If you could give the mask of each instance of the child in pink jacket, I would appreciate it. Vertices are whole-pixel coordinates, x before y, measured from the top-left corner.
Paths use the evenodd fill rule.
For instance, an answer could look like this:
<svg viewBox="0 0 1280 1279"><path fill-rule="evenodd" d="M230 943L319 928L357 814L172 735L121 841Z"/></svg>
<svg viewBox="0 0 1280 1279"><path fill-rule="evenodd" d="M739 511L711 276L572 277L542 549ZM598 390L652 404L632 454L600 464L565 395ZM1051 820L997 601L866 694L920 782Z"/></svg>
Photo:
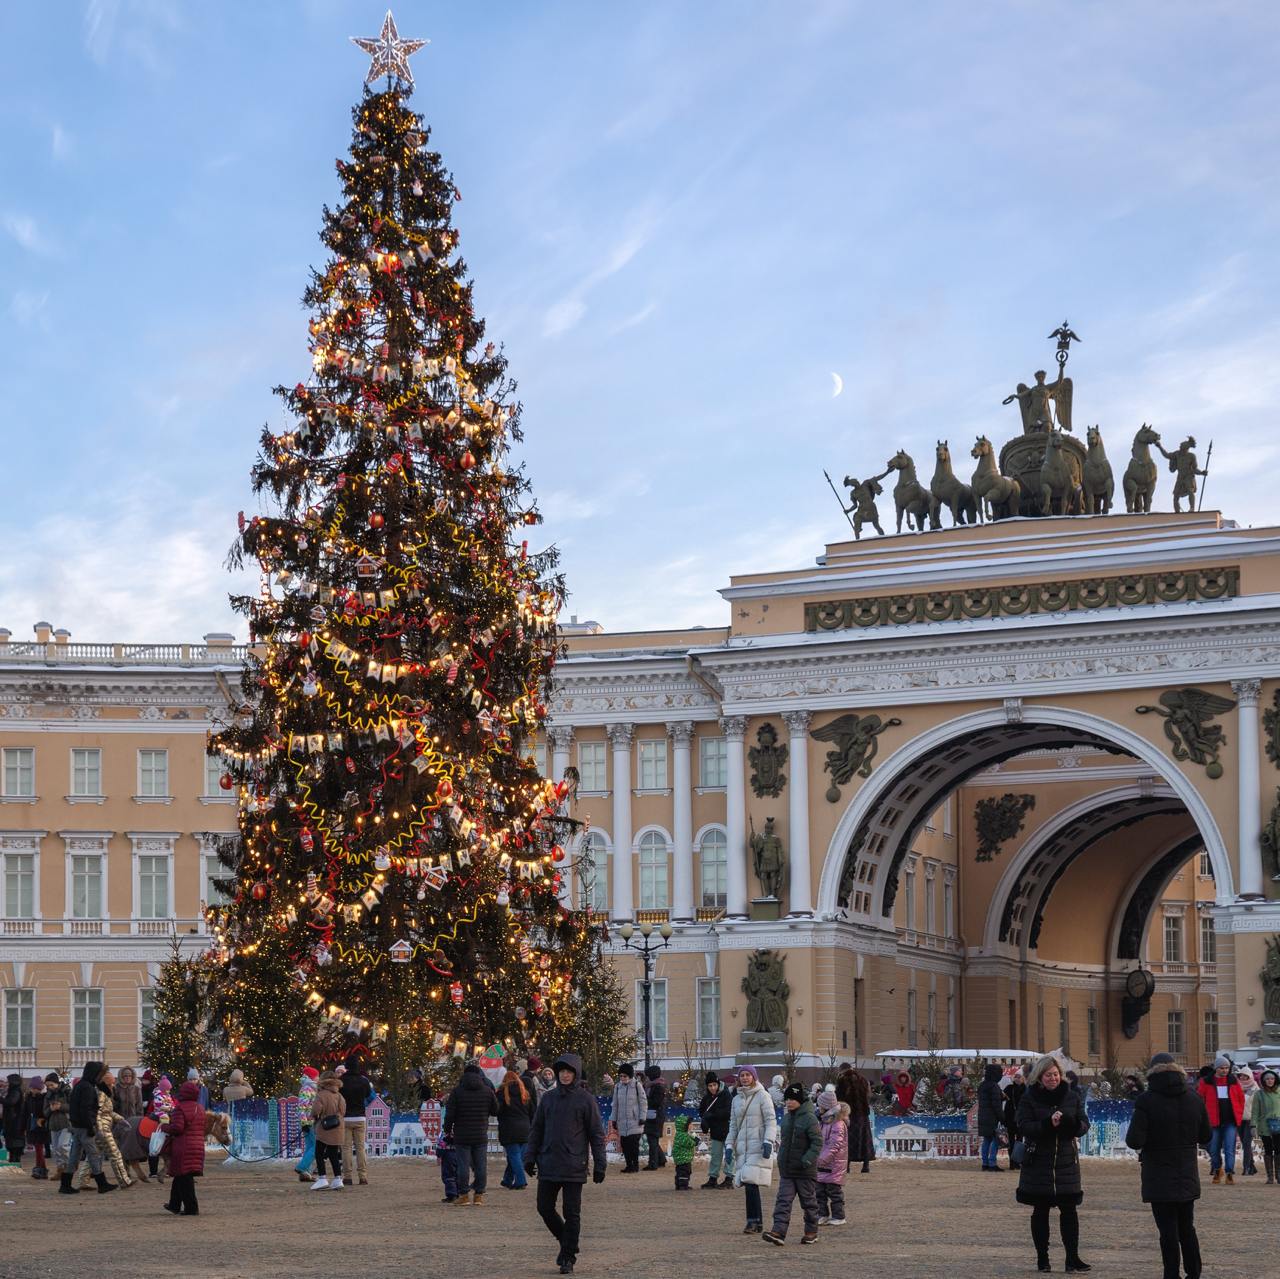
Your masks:
<svg viewBox="0 0 1280 1279"><path fill-rule="evenodd" d="M817 1108L823 1136L823 1142L817 1162L817 1195L820 1225L840 1226L846 1224L843 1186L847 1166L849 1106L836 1099L833 1086L828 1085L828 1089L820 1094L817 1101Z"/></svg>

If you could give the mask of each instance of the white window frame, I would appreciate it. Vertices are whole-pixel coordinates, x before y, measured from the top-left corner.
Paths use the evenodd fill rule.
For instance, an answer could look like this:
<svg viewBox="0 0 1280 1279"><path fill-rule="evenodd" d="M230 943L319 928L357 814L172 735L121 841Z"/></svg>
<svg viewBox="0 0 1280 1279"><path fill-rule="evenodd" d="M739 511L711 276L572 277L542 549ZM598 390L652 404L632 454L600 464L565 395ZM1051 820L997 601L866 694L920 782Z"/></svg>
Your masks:
<svg viewBox="0 0 1280 1279"><path fill-rule="evenodd" d="M672 841L665 831L657 827L648 827L638 833L635 844L639 883L638 908L644 910L669 909L671 904L671 863ZM660 844L662 852L660 861L654 854ZM658 892L658 872L661 872L661 893Z"/></svg>
<svg viewBox="0 0 1280 1279"><path fill-rule="evenodd" d="M1186 950L1185 923L1181 913L1165 914L1162 935L1162 958L1165 963L1186 963ZM1170 938L1176 938L1177 955L1170 955Z"/></svg>
<svg viewBox="0 0 1280 1279"><path fill-rule="evenodd" d="M699 789L719 791L726 789L728 780L727 739L722 735L711 734L699 738Z"/></svg>
<svg viewBox="0 0 1280 1279"><path fill-rule="evenodd" d="M609 760L608 742L590 741L578 741L579 795L607 795L609 788L608 776Z"/></svg>
<svg viewBox="0 0 1280 1279"><path fill-rule="evenodd" d="M0 799L17 802L34 802L38 797L36 791L36 748L32 746L0 747ZM10 768L14 769L14 782L10 782ZM24 757L29 757L29 762L24 765Z"/></svg>
<svg viewBox="0 0 1280 1279"><path fill-rule="evenodd" d="M697 1031L696 1039L701 1041L714 1040L718 1041L721 1037L721 1012L720 977L698 977L695 984L695 1010ZM714 1009L714 1015L710 1025L704 1015L704 1002Z"/></svg>
<svg viewBox="0 0 1280 1279"><path fill-rule="evenodd" d="M955 881L954 874L949 873L949 868L944 868L943 877L943 918L944 936L950 939L956 937L955 904Z"/></svg>
<svg viewBox="0 0 1280 1279"><path fill-rule="evenodd" d="M1101 1052L1100 1019L1098 1007L1094 1004L1090 1004L1086 1011L1087 1029L1087 1049L1089 1057L1099 1057Z"/></svg>
<svg viewBox="0 0 1280 1279"><path fill-rule="evenodd" d="M69 792L66 798L70 802L102 802L105 798L102 781L102 749L97 747L70 747L69 752ZM77 755L97 756L92 770L96 773L96 789L77 789ZM85 769L86 775L90 768L86 765Z"/></svg>
<svg viewBox="0 0 1280 1279"><path fill-rule="evenodd" d="M658 794L665 793L670 790L668 738L664 736L660 738L641 738L636 740L636 772L638 793Z"/></svg>
<svg viewBox="0 0 1280 1279"><path fill-rule="evenodd" d="M165 748L139 748L137 752L137 787L134 798L139 802L167 802L172 800L172 781L170 767L169 750ZM163 756L164 768L164 791L144 789L144 756L158 756ZM155 784L155 769L152 763L151 772L151 780L146 784L154 788Z"/></svg>
<svg viewBox="0 0 1280 1279"><path fill-rule="evenodd" d="M5 990L2 1010L4 1022L3 1043L5 1051L35 1050L36 1045L37 1021L37 1001L35 989L27 987L10 987ZM23 1012L29 1012L29 1035L23 1036ZM13 1022L14 1008L18 1004L16 1034Z"/></svg>
<svg viewBox="0 0 1280 1279"><path fill-rule="evenodd" d="M931 989L926 994L926 1025L928 1038L931 1043L937 1037L937 1004L936 991Z"/></svg>
<svg viewBox="0 0 1280 1279"><path fill-rule="evenodd" d="M3 876L3 916L8 919L21 920L35 920L39 918L38 908L39 868L38 852L27 849L19 851L7 851L0 855L0 872ZM23 902L23 888L29 890L29 902ZM11 891L11 873L16 881L15 890Z"/></svg>
<svg viewBox="0 0 1280 1279"><path fill-rule="evenodd" d="M1202 1030L1204 1039L1202 1047L1202 1055L1207 1056L1215 1055L1220 1049L1220 1032L1219 1013L1216 1008L1204 1009Z"/></svg>
<svg viewBox="0 0 1280 1279"><path fill-rule="evenodd" d="M699 858L699 885L698 900L702 909L724 909L727 903L727 884L728 848L727 833L723 827L717 824L706 827L699 833L697 843ZM706 842L714 836L723 855L715 860L707 861L705 853ZM708 868L717 868L716 881L721 887L708 894L707 872ZM708 901L709 896L720 900Z"/></svg>
<svg viewBox="0 0 1280 1279"><path fill-rule="evenodd" d="M903 884L904 918L904 927L909 931L916 931L916 862L915 858L909 858L904 869Z"/></svg>
<svg viewBox="0 0 1280 1279"><path fill-rule="evenodd" d="M1167 1031L1168 1052L1176 1058L1185 1056L1187 1052L1186 1029L1186 1019L1185 1010L1179 1008L1168 1010L1166 1021ZM1175 1045L1175 1026L1177 1032Z"/></svg>
<svg viewBox="0 0 1280 1279"><path fill-rule="evenodd" d="M591 900L587 900L586 890L587 886L580 871L576 873L578 897L578 908L596 913L609 911L611 885L609 881L611 845L607 835L598 828L593 828L582 836L578 846L581 852L589 842L597 851L594 860L591 888Z"/></svg>
<svg viewBox="0 0 1280 1279"><path fill-rule="evenodd" d="M1214 878L1212 862L1212 857L1206 848L1198 854L1197 863L1197 872L1199 877L1211 880Z"/></svg>
<svg viewBox="0 0 1280 1279"><path fill-rule="evenodd" d="M925 932L930 935L937 935L937 908L936 875L937 867L935 863L926 862L924 879L925 889L924 904Z"/></svg>
<svg viewBox="0 0 1280 1279"><path fill-rule="evenodd" d="M152 986L146 986L138 988L138 1040L140 1044L144 1035L155 1020L155 1006L156 988Z"/></svg>
<svg viewBox="0 0 1280 1279"><path fill-rule="evenodd" d="M1217 948L1215 922L1211 915L1202 915L1199 921L1199 963L1217 963Z"/></svg>
<svg viewBox="0 0 1280 1279"><path fill-rule="evenodd" d="M203 792L200 798L203 802L236 803L237 791L235 787L225 791L221 786L221 777L229 773L228 762L222 756L206 754L204 758Z"/></svg>
<svg viewBox="0 0 1280 1279"><path fill-rule="evenodd" d="M906 997L907 1009L907 1044L909 1048L916 1048L918 1044L918 1022L917 991L913 988L908 988Z"/></svg>
<svg viewBox="0 0 1280 1279"><path fill-rule="evenodd" d="M73 987L71 991L71 1048L74 1053L82 1053L88 1050L102 1050L105 1046L105 1000L103 987ZM99 1027L99 1034L96 1042L80 1042L77 1021L77 1008L79 996L96 996L96 1000L86 999L83 1003L87 1031L89 1017L95 1003Z"/></svg>
<svg viewBox="0 0 1280 1279"><path fill-rule="evenodd" d="M1069 1004L1059 1004L1059 1022L1058 1031L1059 1045L1069 1056L1071 1031L1070 1022L1070 1011Z"/></svg>
<svg viewBox="0 0 1280 1279"><path fill-rule="evenodd" d="M651 984L651 1003L652 1025L651 1030L653 1042L668 1043L669 1015L668 978L653 978ZM635 983L635 994L636 1030L643 1044L644 1018L643 980L637 979Z"/></svg>
<svg viewBox="0 0 1280 1279"><path fill-rule="evenodd" d="M175 900L175 842L179 837L176 833L130 832L129 837L132 842L132 905L131 916L135 931L139 930L140 925L153 925L159 922L176 919ZM141 882L141 861L142 857L159 857L167 859L167 914L160 916L143 916L141 912L142 901Z"/></svg>
<svg viewBox="0 0 1280 1279"><path fill-rule="evenodd" d="M40 848L41 841L47 832L41 831L0 833L0 917L33 921L42 919ZM9 898L8 883L8 860L10 856L31 856L32 890L31 910L29 914L16 914Z"/></svg>
<svg viewBox="0 0 1280 1279"><path fill-rule="evenodd" d="M207 908L230 905L233 899L230 895L225 900L214 902L211 896L215 890L212 882L216 879L230 879L235 877L221 863L216 852L211 846L202 846L200 854L201 862L201 903Z"/></svg>
<svg viewBox="0 0 1280 1279"><path fill-rule="evenodd" d="M953 988L947 995L946 1000L947 1035L947 1047L952 1048L958 1047L957 997Z"/></svg>
<svg viewBox="0 0 1280 1279"><path fill-rule="evenodd" d="M532 750L533 759L540 775L548 778L548 757L547 744L545 740L538 740L533 743Z"/></svg>
<svg viewBox="0 0 1280 1279"><path fill-rule="evenodd" d="M943 804L943 838L954 838L953 811L954 793L947 796Z"/></svg>
<svg viewBox="0 0 1280 1279"><path fill-rule="evenodd" d="M103 921L108 917L107 872L107 857L104 849L94 850L75 849L68 851L66 871L66 918L73 921ZM97 911L88 910L89 904L86 900L85 913L77 913L77 861L96 863L96 872L98 896Z"/></svg>

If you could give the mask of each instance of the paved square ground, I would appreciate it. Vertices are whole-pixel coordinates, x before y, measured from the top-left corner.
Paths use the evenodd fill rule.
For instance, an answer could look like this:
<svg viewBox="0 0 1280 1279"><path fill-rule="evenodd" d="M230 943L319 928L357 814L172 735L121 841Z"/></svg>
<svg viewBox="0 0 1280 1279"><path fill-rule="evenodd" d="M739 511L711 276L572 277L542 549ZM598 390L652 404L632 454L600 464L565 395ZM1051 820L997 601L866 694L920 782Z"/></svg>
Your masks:
<svg viewBox="0 0 1280 1279"><path fill-rule="evenodd" d="M150 1183L107 1195L58 1196L55 1185L4 1170L0 1176L0 1277L85 1276L101 1279L232 1279L244 1277L353 1276L366 1279L424 1274L452 1278L555 1275L555 1244L536 1215L533 1188L513 1193L497 1187L502 1161L490 1160L491 1188L482 1207L445 1207L434 1163L404 1159L373 1162L370 1186L313 1193L283 1164L246 1166L212 1160L198 1187L202 1215L196 1219L174 1219L159 1207L169 1190ZM642 1276L646 1279L747 1279L793 1273L833 1279L856 1274L930 1279L991 1279L1035 1273L1027 1210L1013 1202L1016 1174L981 1174L974 1163L923 1163L879 1160L867 1176L852 1173L846 1185L849 1225L824 1229L818 1246L801 1248L799 1206L787 1245L781 1251L740 1233L744 1219L742 1191L674 1191L669 1170L623 1177L613 1167L604 1186L588 1186L584 1195L584 1246L576 1273L585 1276ZM1267 1187L1261 1175L1225 1188L1206 1184L1197 1215L1208 1279L1270 1279L1280 1273L1280 1187ZM1136 1279L1161 1275L1154 1223L1139 1198L1136 1162L1086 1161L1081 1251L1097 1275ZM1061 1274L1064 1255L1054 1236L1053 1269Z"/></svg>

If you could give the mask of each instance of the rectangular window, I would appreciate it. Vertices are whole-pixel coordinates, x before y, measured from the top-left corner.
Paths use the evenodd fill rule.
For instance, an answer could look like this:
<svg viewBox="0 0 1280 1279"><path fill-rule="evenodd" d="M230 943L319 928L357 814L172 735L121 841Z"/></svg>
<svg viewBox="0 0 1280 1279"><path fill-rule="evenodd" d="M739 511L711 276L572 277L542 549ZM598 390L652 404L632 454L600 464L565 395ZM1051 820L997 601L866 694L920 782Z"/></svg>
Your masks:
<svg viewBox="0 0 1280 1279"><path fill-rule="evenodd" d="M641 909L664 909L670 906L669 887L669 859L667 845L658 837L641 846L639 872L640 890L639 905Z"/></svg>
<svg viewBox="0 0 1280 1279"><path fill-rule="evenodd" d="M30 989L9 989L5 991L4 1010L4 1045L7 1050L35 1049L35 992Z"/></svg>
<svg viewBox="0 0 1280 1279"><path fill-rule="evenodd" d="M1219 1039L1218 1013L1216 1009L1209 1009L1204 1012L1204 1045L1203 1056L1211 1057L1217 1054L1220 1048Z"/></svg>
<svg viewBox="0 0 1280 1279"><path fill-rule="evenodd" d="M1167 915L1164 919L1164 962L1169 963L1182 963L1184 958L1183 945L1183 920L1181 915Z"/></svg>
<svg viewBox="0 0 1280 1279"><path fill-rule="evenodd" d="M718 1040L720 1036L720 982L718 978L699 978L697 982L697 1011L698 1015L697 1036L698 1040Z"/></svg>
<svg viewBox="0 0 1280 1279"><path fill-rule="evenodd" d="M1043 1054L1046 1051L1045 1046L1045 1013L1043 1001L1037 1004L1037 1037L1038 1051Z"/></svg>
<svg viewBox="0 0 1280 1279"><path fill-rule="evenodd" d="M595 911L607 911L609 907L608 892L608 858L605 842L599 832L588 832L580 846L576 862L580 909Z"/></svg>
<svg viewBox="0 0 1280 1279"><path fill-rule="evenodd" d="M35 797L34 778L35 756L34 748L23 747L21 748L4 748L1 753L3 764L0 774L1 793L6 797Z"/></svg>
<svg viewBox="0 0 1280 1279"><path fill-rule="evenodd" d="M904 904L905 924L906 930L914 930L916 926L916 902L915 885L916 877L914 871L908 871L904 877Z"/></svg>
<svg viewBox="0 0 1280 1279"><path fill-rule="evenodd" d="M704 908L723 909L727 902L727 845L725 833L714 829L703 836L700 848L700 862L701 904Z"/></svg>
<svg viewBox="0 0 1280 1279"><path fill-rule="evenodd" d="M949 838L953 836L953 805L954 795L948 795L943 805L943 832L944 836Z"/></svg>
<svg viewBox="0 0 1280 1279"><path fill-rule="evenodd" d="M668 1016L667 979L654 979L651 983L651 1037L654 1042L665 1042L668 1038ZM637 1031L643 1040L644 1022L644 999L643 982L636 981L636 1023Z"/></svg>
<svg viewBox="0 0 1280 1279"><path fill-rule="evenodd" d="M94 748L73 748L71 752L71 785L70 794L74 797L101 797L101 750Z"/></svg>
<svg viewBox="0 0 1280 1279"><path fill-rule="evenodd" d="M223 790L221 783L223 775L230 775L228 764L220 755L206 755L204 766L204 783L203 796L208 797L233 797L237 794L235 788Z"/></svg>
<svg viewBox="0 0 1280 1279"><path fill-rule="evenodd" d="M947 1047L952 1048L958 1047L958 1029L956 1013L956 995L952 993L947 996L946 1006L947 1026Z"/></svg>
<svg viewBox="0 0 1280 1279"><path fill-rule="evenodd" d="M932 935L937 932L935 879L929 876L925 876L925 931Z"/></svg>
<svg viewBox="0 0 1280 1279"><path fill-rule="evenodd" d="M139 993L139 1040L154 1027L156 1017L155 998L155 988L140 988Z"/></svg>
<svg viewBox="0 0 1280 1279"><path fill-rule="evenodd" d="M667 743L665 739L643 739L638 742L639 789L644 790L666 789L668 785L667 772Z"/></svg>
<svg viewBox="0 0 1280 1279"><path fill-rule="evenodd" d="M168 764L168 751L161 749L145 749L138 752L139 762L139 796L149 798L169 796Z"/></svg>
<svg viewBox="0 0 1280 1279"><path fill-rule="evenodd" d="M928 1033L928 1042L931 1046L935 1041L937 1033L936 1000L936 995L935 991L928 991L927 996L927 1007L926 1022Z"/></svg>
<svg viewBox="0 0 1280 1279"><path fill-rule="evenodd" d="M918 1043L917 1012L917 995L915 989L907 989L907 1040L909 1048L916 1048Z"/></svg>
<svg viewBox="0 0 1280 1279"><path fill-rule="evenodd" d="M1070 1033L1070 1019L1068 1005L1059 1005L1059 1044L1065 1052L1069 1053Z"/></svg>
<svg viewBox="0 0 1280 1279"><path fill-rule="evenodd" d="M4 857L4 916L13 919L33 919L35 914L35 854L6 853Z"/></svg>
<svg viewBox="0 0 1280 1279"><path fill-rule="evenodd" d="M1216 933L1213 918L1205 916L1200 918L1199 924L1200 932L1200 963L1216 963Z"/></svg>
<svg viewBox="0 0 1280 1279"><path fill-rule="evenodd" d="M710 736L699 738L700 766L700 785L705 788L717 788L726 787L728 779L726 739L722 736Z"/></svg>
<svg viewBox="0 0 1280 1279"><path fill-rule="evenodd" d="M1167 1051L1176 1058L1185 1055L1186 1048L1185 1041L1185 1013L1181 1010L1172 1010L1167 1014L1168 1037L1168 1046Z"/></svg>
<svg viewBox="0 0 1280 1279"><path fill-rule="evenodd" d="M580 790L590 792L599 792L607 789L607 779L606 744L601 742L581 742L578 747L580 782Z"/></svg>
<svg viewBox="0 0 1280 1279"><path fill-rule="evenodd" d="M1198 858L1198 874L1202 877L1213 879L1213 870L1212 859L1210 855L1207 851L1201 851Z"/></svg>
<svg viewBox="0 0 1280 1279"><path fill-rule="evenodd" d="M1088 1052L1091 1057L1096 1057L1100 1055L1100 1039L1099 1014L1097 1006L1090 1006L1087 1010L1087 1024Z"/></svg>
<svg viewBox="0 0 1280 1279"><path fill-rule="evenodd" d="M545 741L538 741L534 743L532 751L535 763L540 774L544 777L548 776L547 770L548 766L547 747Z"/></svg>
<svg viewBox="0 0 1280 1279"><path fill-rule="evenodd" d="M944 878L943 887L944 936L952 939L955 935L955 915L954 884L950 878Z"/></svg>
<svg viewBox="0 0 1280 1279"><path fill-rule="evenodd" d="M169 855L139 855L138 862L138 884L139 919L163 919L169 917Z"/></svg>
<svg viewBox="0 0 1280 1279"><path fill-rule="evenodd" d="M98 854L74 854L71 860L72 918L80 920L97 920L103 918L103 857Z"/></svg>
<svg viewBox="0 0 1280 1279"><path fill-rule="evenodd" d="M99 989L75 989L72 993L72 1048L78 1050L100 1050L104 1044L103 1021L103 991Z"/></svg>
<svg viewBox="0 0 1280 1279"><path fill-rule="evenodd" d="M236 873L223 865L216 854L206 853L203 857L205 878L204 883L204 902L207 907L219 907L229 905L233 899L231 890ZM226 888L219 887L219 882L226 884Z"/></svg>

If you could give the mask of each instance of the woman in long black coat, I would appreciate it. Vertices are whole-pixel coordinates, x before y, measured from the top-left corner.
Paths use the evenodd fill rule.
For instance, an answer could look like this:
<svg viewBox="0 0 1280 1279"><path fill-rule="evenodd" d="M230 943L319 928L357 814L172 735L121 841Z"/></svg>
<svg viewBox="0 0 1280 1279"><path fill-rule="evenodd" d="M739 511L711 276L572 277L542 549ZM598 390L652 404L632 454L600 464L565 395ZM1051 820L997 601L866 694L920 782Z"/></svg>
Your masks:
<svg viewBox="0 0 1280 1279"><path fill-rule="evenodd" d="M1018 1107L1015 1123L1026 1145L1016 1195L1018 1202L1032 1207L1031 1231L1040 1272L1051 1270L1048 1254L1050 1209L1058 1207L1061 1237L1066 1254L1066 1272L1084 1272L1092 1269L1079 1257L1079 1222L1077 1209L1083 1198L1077 1139L1090 1128L1081 1095L1069 1087L1055 1058L1046 1055L1035 1062L1029 1075L1027 1089Z"/></svg>
<svg viewBox="0 0 1280 1279"><path fill-rule="evenodd" d="M1140 1152L1142 1200L1150 1205L1159 1231L1165 1279L1179 1279L1179 1254L1187 1275L1194 1278L1201 1274L1202 1263L1194 1219L1195 1200L1201 1196L1197 1148L1210 1140L1211 1128L1205 1106L1197 1091L1188 1087L1186 1073L1167 1052L1154 1055L1148 1073L1147 1090L1136 1100L1125 1143Z"/></svg>
<svg viewBox="0 0 1280 1279"><path fill-rule="evenodd" d="M869 1163L876 1158L871 1123L871 1093L869 1081L862 1075L853 1070L852 1065L844 1064L835 1082L837 1099L850 1107L848 1129L847 1167L860 1162L862 1174L870 1172Z"/></svg>

